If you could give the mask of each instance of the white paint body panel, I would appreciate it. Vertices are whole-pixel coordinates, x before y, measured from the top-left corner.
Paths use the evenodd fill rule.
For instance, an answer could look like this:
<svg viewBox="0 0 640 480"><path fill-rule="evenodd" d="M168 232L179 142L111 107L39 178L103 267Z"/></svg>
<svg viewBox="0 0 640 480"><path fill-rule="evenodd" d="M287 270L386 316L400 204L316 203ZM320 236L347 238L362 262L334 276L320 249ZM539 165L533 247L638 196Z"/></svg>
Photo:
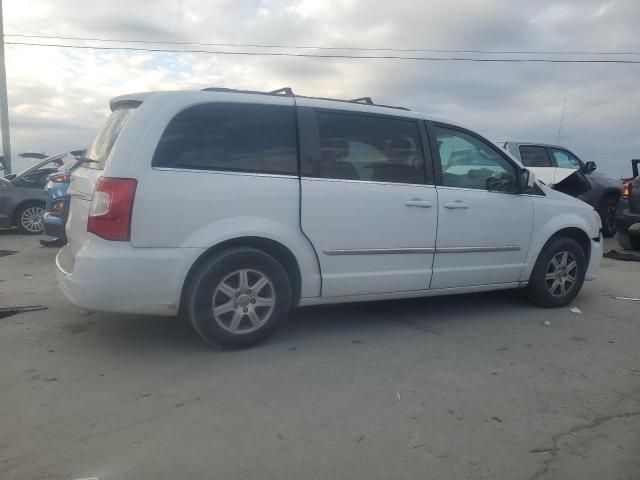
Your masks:
<svg viewBox="0 0 640 480"><path fill-rule="evenodd" d="M339 250L435 248L437 220L437 195L435 187L423 185L409 185L302 178L302 228L314 246L319 258L322 274L322 295L329 297L397 291L423 290L429 288L434 253L384 253L333 255L326 253ZM407 206L407 201L426 202L424 206Z"/></svg>
<svg viewBox="0 0 640 480"><path fill-rule="evenodd" d="M577 228L587 233L590 239L600 238L600 233L592 207L581 201L543 185L541 187L545 193L544 197L532 196L534 211L533 227L530 246L521 279L528 279L532 271L539 254L550 237L560 230L567 228ZM587 273L593 275L599 266L602 255L602 242L592 242L590 261Z"/></svg>
<svg viewBox="0 0 640 480"><path fill-rule="evenodd" d="M431 288L437 289L503 283L520 281L530 241L533 221L533 206L531 197L527 196L460 188L438 187L438 222L437 251L434 263L434 272ZM504 247L504 251L451 253L446 250L454 247ZM453 203L457 203L467 208L446 208Z"/></svg>
<svg viewBox="0 0 640 480"><path fill-rule="evenodd" d="M546 196L513 195L426 186L365 182L316 180L285 176L151 168L151 159L164 128L176 113L197 103L223 101L286 105L293 105L292 97L214 92L162 92L120 97L113 102L142 101L117 140L103 170L77 169L69 191L73 196L67 230L69 245L61 250L56 261L60 285L70 300L86 309L164 315L176 315L187 272L204 252L224 241L249 236L266 238L280 243L291 251L299 264L301 280L301 305L423 296L511 288L524 285L545 242L558 230L568 227L580 228L592 238L600 236L591 206L543 186ZM100 176L135 178L138 182L132 217L132 237L130 242L109 242L85 231L91 195ZM421 113L348 103L299 98L298 105L381 113L409 118L430 119ZM437 247L518 246L518 250L504 252L432 253ZM593 242L588 275L595 273L602 254L601 243ZM366 255L327 255L324 251L378 249ZM445 210L443 204L457 199L469 203L467 210ZM430 208L406 205L406 201L416 199L433 204ZM421 249L402 253L380 253L381 249Z"/></svg>
<svg viewBox="0 0 640 480"><path fill-rule="evenodd" d="M140 179L134 205L131 242L134 247L175 248L196 248L207 249L228 240L246 237L258 237L276 241L289 249L298 261L301 272L301 297L318 296L320 292L320 274L314 250L300 229L299 224L300 207L298 178L294 177L222 172L164 169L152 169ZM158 205L164 205L164 211L158 211ZM172 192L172 199L167 199L167 192Z"/></svg>

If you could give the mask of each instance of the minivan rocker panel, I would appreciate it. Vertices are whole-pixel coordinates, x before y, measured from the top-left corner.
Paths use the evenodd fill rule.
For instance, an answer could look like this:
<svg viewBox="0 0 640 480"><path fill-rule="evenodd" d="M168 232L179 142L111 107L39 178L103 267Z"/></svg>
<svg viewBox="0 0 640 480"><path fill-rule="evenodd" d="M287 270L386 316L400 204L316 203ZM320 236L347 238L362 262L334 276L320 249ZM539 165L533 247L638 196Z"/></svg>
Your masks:
<svg viewBox="0 0 640 480"><path fill-rule="evenodd" d="M69 242L55 258L60 288L73 303L88 310L164 315L184 314L207 343L235 347L247 346L266 338L281 324L292 306L415 297L525 287L532 301L545 307L565 305L577 295L584 279L592 278L600 263L602 247L597 214L586 204L536 182L516 159L465 127L411 111L359 101L350 102L294 96L290 90L268 93L215 90L196 92L162 92L128 95L111 100L112 114L87 152L87 162L73 174L70 187L71 205L66 230Z"/></svg>

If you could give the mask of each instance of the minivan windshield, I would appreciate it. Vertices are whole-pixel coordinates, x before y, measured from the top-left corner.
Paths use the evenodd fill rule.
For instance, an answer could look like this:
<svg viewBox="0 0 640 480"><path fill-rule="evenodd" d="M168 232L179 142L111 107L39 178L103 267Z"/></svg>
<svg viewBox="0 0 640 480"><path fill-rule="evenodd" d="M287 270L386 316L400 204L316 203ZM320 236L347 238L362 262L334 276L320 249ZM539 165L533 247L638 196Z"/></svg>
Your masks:
<svg viewBox="0 0 640 480"><path fill-rule="evenodd" d="M86 152L84 159L85 166L91 168L100 169L104 169L105 163L111 151L116 140L133 112L135 108L121 108L113 111L99 132Z"/></svg>

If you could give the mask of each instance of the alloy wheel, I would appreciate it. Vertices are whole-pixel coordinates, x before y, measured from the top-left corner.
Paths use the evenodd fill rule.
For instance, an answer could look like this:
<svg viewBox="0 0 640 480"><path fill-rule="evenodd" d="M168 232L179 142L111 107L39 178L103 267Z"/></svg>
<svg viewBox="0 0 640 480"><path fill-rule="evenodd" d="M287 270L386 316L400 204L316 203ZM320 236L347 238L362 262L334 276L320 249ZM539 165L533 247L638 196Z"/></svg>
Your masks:
<svg viewBox="0 0 640 480"><path fill-rule="evenodd" d="M555 297L563 297L569 293L576 283L578 272L578 263L570 251L562 251L553 256L547 267L545 278L545 282L548 292Z"/></svg>
<svg viewBox="0 0 640 480"><path fill-rule="evenodd" d="M236 270L228 275L217 285L212 298L212 311L215 320L220 327L232 334L246 334L255 331L267 323L273 312L276 298L274 285L267 275L256 270L248 269Z"/></svg>
<svg viewBox="0 0 640 480"><path fill-rule="evenodd" d="M25 209L22 213L20 218L21 226L27 231L31 233L41 233L44 229L43 216L45 212L44 208L37 206L32 206Z"/></svg>

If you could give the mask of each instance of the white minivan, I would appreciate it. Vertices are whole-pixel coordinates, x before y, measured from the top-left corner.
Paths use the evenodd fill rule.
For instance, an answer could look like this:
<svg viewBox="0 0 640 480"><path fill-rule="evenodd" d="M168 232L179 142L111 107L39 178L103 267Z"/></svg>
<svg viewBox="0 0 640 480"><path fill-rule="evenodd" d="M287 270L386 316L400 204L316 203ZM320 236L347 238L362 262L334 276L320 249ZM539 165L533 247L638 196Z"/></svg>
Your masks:
<svg viewBox="0 0 640 480"><path fill-rule="evenodd" d="M70 300L84 309L172 316L183 313L202 337L211 344L234 347L253 345L273 333L294 306L453 294L523 287L532 301L546 308L567 305L598 268L603 253L599 217L589 205L538 183L516 159L476 133L457 124L398 107L376 105L368 98L346 101L297 96L289 88L267 93L214 88L197 91L141 93L112 99L112 113L86 153L85 164L74 173L69 190L72 200L66 229L69 242L55 258L59 283Z"/></svg>

